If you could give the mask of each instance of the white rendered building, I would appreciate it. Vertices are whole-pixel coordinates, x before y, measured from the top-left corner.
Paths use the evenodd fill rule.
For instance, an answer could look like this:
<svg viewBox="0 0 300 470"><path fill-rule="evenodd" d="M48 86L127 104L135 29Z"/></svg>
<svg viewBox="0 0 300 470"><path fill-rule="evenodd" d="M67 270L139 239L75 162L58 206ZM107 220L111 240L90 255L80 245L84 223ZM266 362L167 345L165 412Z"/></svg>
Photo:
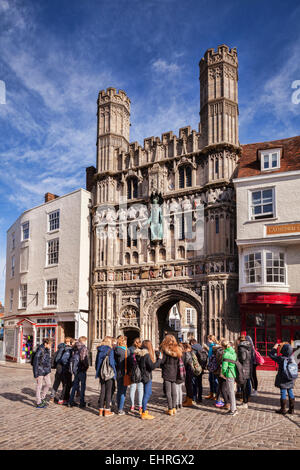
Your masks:
<svg viewBox="0 0 300 470"><path fill-rule="evenodd" d="M45 203L24 212L7 231L6 273L4 338L6 359L21 362L29 361L33 348L46 337L54 337L53 350L67 336L77 338L88 333L89 271L90 260L89 245L90 218L89 211L90 193L82 188L66 195L59 197L47 192L45 196Z"/></svg>

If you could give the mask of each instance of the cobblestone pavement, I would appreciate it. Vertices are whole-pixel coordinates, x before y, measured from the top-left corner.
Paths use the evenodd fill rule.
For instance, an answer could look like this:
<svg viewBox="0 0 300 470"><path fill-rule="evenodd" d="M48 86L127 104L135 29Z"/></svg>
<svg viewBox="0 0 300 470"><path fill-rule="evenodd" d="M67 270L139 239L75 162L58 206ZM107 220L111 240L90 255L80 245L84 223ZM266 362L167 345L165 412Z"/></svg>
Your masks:
<svg viewBox="0 0 300 470"><path fill-rule="evenodd" d="M144 450L173 450L230 449L261 450L266 449L295 450L300 448L300 381L296 384L295 393L296 399L295 414L283 416L277 414L273 411L279 407L279 391L274 386L275 372L258 371L259 395L251 398L248 410L240 410L237 416L229 417L207 400L193 408L184 408L172 417L165 415L166 401L162 396L161 370L154 371L153 392L148 408L156 419L149 421L142 421L137 413L106 418L98 417L97 402L99 394L99 384L94 378L94 371L92 367L88 373L86 397L90 405L87 409L70 408L53 404L44 409L35 409L35 385L30 365L7 363L0 364L0 450L25 449L67 449ZM204 375L204 396L208 391L207 374ZM130 405L126 399L125 407L127 411Z"/></svg>

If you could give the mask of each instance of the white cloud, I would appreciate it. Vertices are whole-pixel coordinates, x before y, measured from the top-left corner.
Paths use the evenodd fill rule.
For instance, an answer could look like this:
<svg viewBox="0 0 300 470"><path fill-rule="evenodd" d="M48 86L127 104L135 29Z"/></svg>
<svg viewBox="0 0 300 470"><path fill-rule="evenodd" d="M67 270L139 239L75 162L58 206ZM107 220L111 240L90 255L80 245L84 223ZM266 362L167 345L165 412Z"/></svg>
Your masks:
<svg viewBox="0 0 300 470"><path fill-rule="evenodd" d="M153 68L155 72L162 73L177 73L180 71L180 67L175 63L167 63L165 60L161 59L157 59L156 61L152 63L152 68Z"/></svg>

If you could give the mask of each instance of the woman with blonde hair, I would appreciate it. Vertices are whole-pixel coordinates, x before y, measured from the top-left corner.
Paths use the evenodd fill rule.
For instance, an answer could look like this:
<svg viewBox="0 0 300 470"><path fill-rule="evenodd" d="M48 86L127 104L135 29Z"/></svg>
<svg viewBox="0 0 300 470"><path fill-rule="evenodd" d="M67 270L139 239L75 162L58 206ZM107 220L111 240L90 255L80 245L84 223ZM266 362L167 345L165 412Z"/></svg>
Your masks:
<svg viewBox="0 0 300 470"><path fill-rule="evenodd" d="M114 351L114 355L116 364L116 369L117 375L116 373L117 383L117 397L118 415L125 415L124 409L123 411L126 395L127 389L127 385L124 384L124 378L127 373L127 365L128 367L127 360L130 355L130 351L127 347L127 336L120 335L117 339L117 345Z"/></svg>
<svg viewBox="0 0 300 470"><path fill-rule="evenodd" d="M157 359L151 341L145 339L142 344L142 349L141 356L140 365L142 376L142 381L144 385L144 390L142 404L142 409L141 418L147 420L154 419L154 417L148 413L147 406L149 400L152 394L152 372L155 368L159 367L161 362L161 358Z"/></svg>
<svg viewBox="0 0 300 470"><path fill-rule="evenodd" d="M176 414L176 409L177 395L176 382L178 373L179 363L179 358L181 358L183 354L182 350L179 346L176 339L173 335L167 334L160 346L160 351L162 352L163 356L161 361L162 375L164 382L165 389L167 397L168 409L165 413L171 416Z"/></svg>
<svg viewBox="0 0 300 470"><path fill-rule="evenodd" d="M96 372L96 377L94 378L99 378L101 388L99 400L99 416L112 416L113 414L110 409L111 407L112 392L115 378L116 378L116 366L114 357L114 353L112 345L112 337L106 336L103 340L100 345L97 349L97 355L95 364ZM112 377L105 377L104 371L100 370L107 356L109 359L108 364L112 371Z"/></svg>

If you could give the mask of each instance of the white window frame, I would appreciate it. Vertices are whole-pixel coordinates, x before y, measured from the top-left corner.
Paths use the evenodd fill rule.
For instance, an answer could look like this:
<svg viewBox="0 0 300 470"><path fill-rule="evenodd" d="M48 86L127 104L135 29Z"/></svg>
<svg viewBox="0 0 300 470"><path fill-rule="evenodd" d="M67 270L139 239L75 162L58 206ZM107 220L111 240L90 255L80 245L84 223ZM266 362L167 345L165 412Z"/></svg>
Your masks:
<svg viewBox="0 0 300 470"><path fill-rule="evenodd" d="M23 283L25 284L20 284L19 295L19 309L26 309L27 307L28 302L27 298L28 296L27 283Z"/></svg>
<svg viewBox="0 0 300 470"><path fill-rule="evenodd" d="M22 238L21 241L25 241L30 239L30 225L29 221L25 221L27 222L22 223L22 229L21 233L22 235L21 234ZM25 226L28 225L28 237L25 238L24 235L24 226Z"/></svg>
<svg viewBox="0 0 300 470"><path fill-rule="evenodd" d="M186 308L186 324L191 325L189 324L194 324L194 309L190 307L188 308ZM188 314L190 317L190 321L188 321Z"/></svg>
<svg viewBox="0 0 300 470"><path fill-rule="evenodd" d="M56 307L57 305L58 286L58 279L56 278L52 278L54 279L49 279L45 281L45 307ZM56 281L56 292L48 292L48 283L52 282L55 281ZM48 302L49 298L48 296L50 295L54 295L55 293L56 297L56 303L50 303Z"/></svg>
<svg viewBox="0 0 300 470"><path fill-rule="evenodd" d="M288 280L287 257L285 248L280 246L276 247L270 246L261 246L256 248L252 247L247 249L243 251L242 256L241 262L242 266L242 283L243 287L257 287L255 286L264 287L268 287L272 286L277 287L288 287ZM267 282L267 263L266 256L267 252L271 252L279 255L280 253L284 253L284 282ZM256 253L261 253L261 282L249 283L245 282L247 281L245 267L245 256Z"/></svg>
<svg viewBox="0 0 300 470"><path fill-rule="evenodd" d="M46 266L54 266L58 265L59 259L59 238L55 238L47 241L46 250ZM49 257L50 253L49 250L49 246L52 242L56 242L58 243L57 248L57 261L52 263L49 263Z"/></svg>
<svg viewBox="0 0 300 470"><path fill-rule="evenodd" d="M48 232L51 232L49 233L56 231L60 229L60 209L55 209L57 210L52 211L47 214L48 222ZM52 228L51 230L51 222L55 221L58 220L58 227ZM50 220L52 214L53 215L55 214L58 213L58 217L54 218L52 219L54 220Z"/></svg>
<svg viewBox="0 0 300 470"><path fill-rule="evenodd" d="M267 219L271 219L276 218L276 195L275 186L269 186L267 187L261 187L255 188L248 190L248 202L249 200L248 209L248 220L253 221L261 221ZM272 206L273 208L272 213L273 214L267 213L258 215L256 216L260 218L256 218L253 214L253 193L258 192L262 192L267 190L271 190L272 192ZM265 204L261 203L261 207ZM264 217L264 215L267 215L267 216ZM268 214L270 215L269 217Z"/></svg>
<svg viewBox="0 0 300 470"><path fill-rule="evenodd" d="M259 285L262 283L263 279L263 251L259 250L252 253L252 252L245 254L243 254L243 268L245 284L253 286L254 285ZM260 255L260 262L261 260L260 269L260 275L261 281L249 282L247 282L247 280L246 257L250 257L250 255L254 255L254 262L255 264L255 255L259 255L258 254ZM255 280L257 277L257 270L254 264ZM249 260L248 258L248 262L250 262Z"/></svg>
<svg viewBox="0 0 300 470"><path fill-rule="evenodd" d="M266 171L270 171L275 170L280 168L280 163L281 149L276 148L278 149L271 149L260 151L261 171L265 172ZM272 164L272 159L275 154L277 155L277 165L273 167ZM268 166L266 169L264 166L266 157L268 157Z"/></svg>

